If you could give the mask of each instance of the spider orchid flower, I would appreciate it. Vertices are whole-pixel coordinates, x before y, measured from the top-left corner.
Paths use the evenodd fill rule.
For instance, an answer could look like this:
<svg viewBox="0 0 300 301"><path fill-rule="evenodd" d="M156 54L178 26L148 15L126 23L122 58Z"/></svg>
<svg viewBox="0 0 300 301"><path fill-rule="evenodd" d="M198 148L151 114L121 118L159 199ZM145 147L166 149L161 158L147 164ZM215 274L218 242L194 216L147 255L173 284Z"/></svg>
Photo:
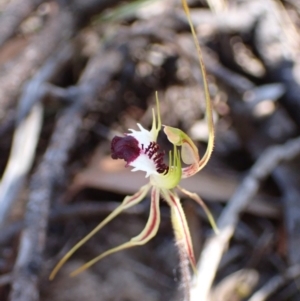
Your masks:
<svg viewBox="0 0 300 301"><path fill-rule="evenodd" d="M206 104L206 115L209 132L209 137L207 149L202 159L200 159L197 148L189 136L179 129L167 126L164 126L164 131L168 139L173 145L173 151L169 152L168 164L164 164L164 153L157 142L158 135L162 128L158 98L156 94L156 111L153 109L152 113L153 117L152 127L150 131L146 130L142 125L138 124L139 130L132 130L123 137L115 136L111 143L111 153L112 159L123 159L126 163L126 167L133 167L132 171L142 171L146 173L146 178L149 178L149 183L143 186L134 194L130 196L126 196L122 203L104 219L101 223L79 242L61 259L52 272L50 276L50 280L54 278L56 274L66 261L86 242L109 222L123 211L141 202L151 189L151 200L149 217L145 227L140 234L131 239L130 241L109 250L101 254L71 273L71 276L75 276L105 257L116 252L136 246L145 244L157 234L160 222L160 198L164 199L171 208L171 219L176 241L183 246L194 272L196 263L190 234L185 215L178 196L176 190L180 191L200 204L205 211L214 230L217 232L217 227L211 214L206 206L199 196L184 189L179 186L180 179L189 177L201 170L207 163L211 155L213 147L214 135L212 112L205 72L200 49L190 17L188 8L185 0L181 0L185 11L192 31L193 38L197 48L199 61L204 81L204 88ZM183 167L181 161L187 166Z"/></svg>
<svg viewBox="0 0 300 301"><path fill-rule="evenodd" d="M202 201L196 194L189 192L178 185L183 175L186 177L196 172L196 162L199 158L198 151L192 140L185 133L178 129L165 126L164 130L169 140L174 146L173 151L169 151L169 160L168 164L164 164L164 154L157 142L158 134L162 127L161 122L158 97L157 100L157 107L156 114L153 109L153 121L151 131L145 129L138 123L139 130L132 130L123 137L115 136L111 143L111 155L113 159L123 159L126 163L126 167L133 167L132 171L142 171L146 173L146 178L149 178L149 183L141 187L139 191L132 195L125 198L119 207L113 211L93 230L67 253L58 264L50 275L50 279L53 279L55 275L62 266L78 248L79 248L97 232L124 210L129 208L141 202L151 189L151 201L149 217L145 227L140 234L123 244L107 251L85 264L73 272L70 276L74 276L88 268L105 257L115 252L136 246L143 245L156 235L160 222L160 196L164 199L171 208L171 218L176 241L183 242L186 253L190 261L191 265L194 270L196 265L191 238L184 212L181 205L180 200L174 188L176 188L196 201L204 208L214 229L216 228L213 218L208 209ZM181 160L190 166L182 168Z"/></svg>

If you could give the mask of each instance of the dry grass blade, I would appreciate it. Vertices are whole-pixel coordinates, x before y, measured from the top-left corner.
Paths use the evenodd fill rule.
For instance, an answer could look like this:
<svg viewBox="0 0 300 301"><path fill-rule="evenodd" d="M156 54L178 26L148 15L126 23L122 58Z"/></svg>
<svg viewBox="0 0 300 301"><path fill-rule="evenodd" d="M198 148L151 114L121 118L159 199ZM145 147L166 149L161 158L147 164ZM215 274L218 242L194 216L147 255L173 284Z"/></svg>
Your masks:
<svg viewBox="0 0 300 301"><path fill-rule="evenodd" d="M0 183L0 228L3 226L7 218L14 203L16 197L22 186L24 179L32 165L34 157L42 123L43 109L41 104L37 103L32 109L29 115L20 123L15 131L12 148L6 169Z"/></svg>

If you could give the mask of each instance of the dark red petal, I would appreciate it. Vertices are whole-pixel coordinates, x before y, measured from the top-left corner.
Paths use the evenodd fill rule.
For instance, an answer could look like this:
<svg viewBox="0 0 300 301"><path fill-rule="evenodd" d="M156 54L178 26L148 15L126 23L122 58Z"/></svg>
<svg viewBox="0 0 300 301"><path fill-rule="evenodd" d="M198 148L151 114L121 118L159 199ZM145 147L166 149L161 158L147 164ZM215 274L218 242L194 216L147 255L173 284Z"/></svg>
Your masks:
<svg viewBox="0 0 300 301"><path fill-rule="evenodd" d="M128 136L122 137L116 136L112 139L111 146L111 155L112 159L123 159L128 163L132 162L134 160L138 157L140 153L140 149L138 145L138 141L133 137L132 136Z"/></svg>

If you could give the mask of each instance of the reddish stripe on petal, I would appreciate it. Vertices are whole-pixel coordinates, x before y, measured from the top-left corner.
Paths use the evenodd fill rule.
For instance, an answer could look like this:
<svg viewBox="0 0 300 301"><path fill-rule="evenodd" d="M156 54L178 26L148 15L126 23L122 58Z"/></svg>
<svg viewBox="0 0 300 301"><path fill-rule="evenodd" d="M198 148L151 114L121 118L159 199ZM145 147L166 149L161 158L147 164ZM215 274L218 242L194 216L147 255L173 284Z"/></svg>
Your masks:
<svg viewBox="0 0 300 301"><path fill-rule="evenodd" d="M180 220L184 233L186 244L188 255L193 265L196 265L196 261L194 255L193 248L192 250L192 245L190 241L190 233L187 231L189 231L187 227L185 227L185 221L186 223L185 217L180 214L180 208L179 208L175 198L172 194L169 194L171 200L176 209L179 214Z"/></svg>
<svg viewBox="0 0 300 301"><path fill-rule="evenodd" d="M139 191L139 192L131 197L130 198L126 203L127 204L129 204L140 197L142 193L143 195L144 191Z"/></svg>
<svg viewBox="0 0 300 301"><path fill-rule="evenodd" d="M152 190L151 197L151 210L153 215L149 218L151 218L151 224L150 224L148 229L147 230L141 238L141 240L143 240L149 236L153 231L157 223L158 213L159 215L159 210L157 206L156 193L156 189L153 188Z"/></svg>
<svg viewBox="0 0 300 301"><path fill-rule="evenodd" d="M122 205L124 206L124 209L126 209L141 201L147 193L150 187L150 184L147 184L140 188L140 190L133 195L131 196L127 196L124 200Z"/></svg>

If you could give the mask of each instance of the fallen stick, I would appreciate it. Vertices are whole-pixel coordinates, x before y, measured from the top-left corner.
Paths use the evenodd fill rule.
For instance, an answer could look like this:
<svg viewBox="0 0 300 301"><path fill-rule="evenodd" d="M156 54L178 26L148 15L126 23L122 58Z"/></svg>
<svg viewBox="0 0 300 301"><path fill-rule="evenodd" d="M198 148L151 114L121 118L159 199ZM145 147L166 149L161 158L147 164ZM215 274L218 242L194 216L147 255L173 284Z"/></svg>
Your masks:
<svg viewBox="0 0 300 301"><path fill-rule="evenodd" d="M48 224L50 203L52 193L64 176L64 171L68 158L69 151L74 147L80 127L83 115L96 97L103 91L114 74L118 72L122 66L123 59L123 53L118 50L113 50L109 51L105 50L100 52L93 58L89 62L77 87L71 87L69 90L74 98L73 104L64 111L58 119L49 145L43 158L31 180L29 198L25 218L25 227L22 233L18 255L13 273L14 275L10 297L9 301L35 301L39 300L39 273L43 263L42 256L45 245L47 224ZM77 90L76 94L73 93Z"/></svg>
<svg viewBox="0 0 300 301"><path fill-rule="evenodd" d="M279 146L273 146L264 151L251 169L249 173L245 178L237 189L222 213L217 222L219 230L219 234L213 236L206 242L197 267L198 273L199 274L194 276L192 289L191 290L191 301L204 301L208 300L208 296L222 256L225 251L234 232L239 219L239 216L257 192L261 183L278 165L282 161L290 160L300 153L300 138L297 138Z"/></svg>
<svg viewBox="0 0 300 301"><path fill-rule="evenodd" d="M41 128L43 113L43 109L41 104L37 103L33 108L30 114L18 126L14 134L12 147L7 165L3 176L0 183L0 228L3 226L10 212L16 198L23 185L24 180L28 172L32 165Z"/></svg>
<svg viewBox="0 0 300 301"><path fill-rule="evenodd" d="M23 21L26 18L42 3L46 0L16 0L8 3L8 4L4 11L1 15L0 24L0 47L2 47L8 39L12 37L16 32L19 26Z"/></svg>
<svg viewBox="0 0 300 301"><path fill-rule="evenodd" d="M41 103L44 97L43 85L61 71L66 63L71 59L73 52L73 47L69 44L65 44L50 58L40 70L29 82L24 90L23 94L20 99L18 109L18 123L14 135L11 151L5 171L0 183L0 228L3 226L20 190L22 189L24 180L29 171L32 166L33 161L42 123L43 111Z"/></svg>
<svg viewBox="0 0 300 301"><path fill-rule="evenodd" d="M289 268L281 275L277 275L273 277L264 285L257 291L256 291L248 301L264 301L269 298L272 294L285 284L295 279L300 277L300 265L296 265Z"/></svg>

